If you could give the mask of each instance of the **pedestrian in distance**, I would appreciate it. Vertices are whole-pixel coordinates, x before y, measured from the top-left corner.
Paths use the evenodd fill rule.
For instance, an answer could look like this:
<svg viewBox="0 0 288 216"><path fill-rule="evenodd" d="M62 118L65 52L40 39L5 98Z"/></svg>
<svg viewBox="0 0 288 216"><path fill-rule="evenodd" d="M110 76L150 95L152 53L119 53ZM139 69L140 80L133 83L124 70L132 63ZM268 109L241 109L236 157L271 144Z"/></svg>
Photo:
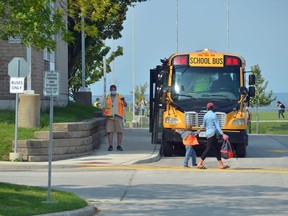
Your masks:
<svg viewBox="0 0 288 216"><path fill-rule="evenodd" d="M189 167L188 165L190 157L192 158L192 166L197 166L196 155L196 153L194 149L193 150L193 146L198 145L199 145L196 135L197 136L201 130L193 132L191 127L191 129L189 130L183 130L177 129L176 132L180 134L182 139L182 141L185 146L186 151L183 166L185 167Z"/></svg>
<svg viewBox="0 0 288 216"><path fill-rule="evenodd" d="M280 114L284 119L285 117L284 116L285 108L284 104L279 101L277 101L276 107L278 107L278 118L280 118Z"/></svg>
<svg viewBox="0 0 288 216"><path fill-rule="evenodd" d="M100 105L101 103L99 98L96 98L95 102L93 104L94 107L100 108Z"/></svg>
<svg viewBox="0 0 288 216"><path fill-rule="evenodd" d="M140 102L141 112L142 116L146 115L145 114L146 107L147 103L144 97Z"/></svg>
<svg viewBox="0 0 288 216"><path fill-rule="evenodd" d="M216 114L214 112L214 104L210 102L206 105L207 112L204 116L203 123L201 127L202 129L206 128L206 131L207 145L205 150L201 156L201 158L198 163L197 167L200 169L206 169L206 168L203 164L203 163L207 156L210 151L214 150L215 152L218 163L220 169L226 169L230 167L228 166L223 164L221 157L221 147L218 142L217 138L217 134L222 136L224 140L227 140L227 135L222 132L224 131L221 130L219 121Z"/></svg>
<svg viewBox="0 0 288 216"><path fill-rule="evenodd" d="M108 136L108 140L109 146L108 151L112 151L113 149L113 136L116 131L117 134L117 150L122 151L123 151L123 149L121 145L122 143L123 131L124 129L123 120L125 113L124 107L127 107L127 103L122 95L118 94L116 85L111 85L110 88L110 93L106 98L106 99L103 104L103 116L106 116L106 128Z"/></svg>
<svg viewBox="0 0 288 216"><path fill-rule="evenodd" d="M139 115L140 106L136 103L135 103L134 107L135 111L135 115Z"/></svg>

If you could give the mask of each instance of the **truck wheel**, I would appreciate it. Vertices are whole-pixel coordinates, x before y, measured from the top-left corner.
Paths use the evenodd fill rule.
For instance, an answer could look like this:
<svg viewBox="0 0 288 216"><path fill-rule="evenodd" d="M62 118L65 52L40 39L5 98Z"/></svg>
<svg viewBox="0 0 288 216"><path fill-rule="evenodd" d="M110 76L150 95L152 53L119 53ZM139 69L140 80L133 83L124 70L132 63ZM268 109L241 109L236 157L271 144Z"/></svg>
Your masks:
<svg viewBox="0 0 288 216"><path fill-rule="evenodd" d="M240 157L245 157L246 155L246 143L238 143L236 147L236 153L237 155L235 156Z"/></svg>
<svg viewBox="0 0 288 216"><path fill-rule="evenodd" d="M173 152L173 144L169 142L165 142L165 140L162 144L162 152L163 156L168 157L172 156Z"/></svg>

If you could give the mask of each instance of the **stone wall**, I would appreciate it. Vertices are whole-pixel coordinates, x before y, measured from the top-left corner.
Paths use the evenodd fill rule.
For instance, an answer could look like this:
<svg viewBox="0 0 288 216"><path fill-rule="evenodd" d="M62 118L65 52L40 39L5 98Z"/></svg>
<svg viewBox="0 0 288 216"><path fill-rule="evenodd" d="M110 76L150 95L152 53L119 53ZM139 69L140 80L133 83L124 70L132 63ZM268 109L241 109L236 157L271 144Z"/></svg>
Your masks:
<svg viewBox="0 0 288 216"><path fill-rule="evenodd" d="M87 155L90 151L99 147L103 139L106 135L105 122L107 121L103 118L96 118L86 121L81 122L65 123L53 123L53 134L52 161L60 160ZM33 162L48 161L49 131L36 131L34 134L35 139L25 140L18 140L18 152L21 153L23 161L29 161Z"/></svg>

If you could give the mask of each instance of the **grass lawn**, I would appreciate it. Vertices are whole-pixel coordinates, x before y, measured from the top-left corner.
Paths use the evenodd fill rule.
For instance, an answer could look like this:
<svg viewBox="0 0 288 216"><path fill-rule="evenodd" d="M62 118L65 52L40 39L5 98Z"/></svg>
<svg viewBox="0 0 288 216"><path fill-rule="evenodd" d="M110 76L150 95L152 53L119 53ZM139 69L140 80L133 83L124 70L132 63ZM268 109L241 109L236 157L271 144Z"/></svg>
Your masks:
<svg viewBox="0 0 288 216"><path fill-rule="evenodd" d="M259 129L259 134L273 134L277 135L279 134L284 135L288 135L288 122L261 122L260 121L258 131ZM251 126L252 134L254 133L255 135L256 131L256 122L252 122L252 128Z"/></svg>
<svg viewBox="0 0 288 216"><path fill-rule="evenodd" d="M278 117L278 111L274 112L258 112L259 118L259 120L279 120ZM256 112L252 112L252 119L255 120L256 120L256 116L257 114ZM283 118L279 119L282 120L282 119ZM286 114L285 112L284 115Z"/></svg>
<svg viewBox="0 0 288 216"><path fill-rule="evenodd" d="M9 153L13 151L12 146L13 148L12 142L15 138L15 112L12 111L0 110L0 126L1 130L0 137L1 142L0 143L0 160L9 160ZM92 106L86 106L72 102L69 102L68 107L55 107L54 110L53 123L62 122L71 122L80 121L86 119L90 119L93 117L93 113L99 109ZM34 138L34 131L44 130L49 131L49 109L47 112L41 113L40 122L40 127L28 129L24 128L18 128L18 140Z"/></svg>
<svg viewBox="0 0 288 216"><path fill-rule="evenodd" d="M72 193L64 192L60 191L52 190L51 195L51 201L55 201L57 202L45 203L42 201L47 201L47 189L44 188L27 186L10 184L6 183L0 183L0 215L11 216L23 216L43 214L72 210L79 209L87 206L87 202L83 199Z"/></svg>
<svg viewBox="0 0 288 216"><path fill-rule="evenodd" d="M288 120L288 116L287 119L280 118L282 119L278 119L278 112L259 112L258 116L259 124L259 134L275 134L288 135L288 122L285 122L285 120ZM256 133L256 122L252 122L252 134L255 133ZM256 121L256 112L252 112L252 120L255 121ZM262 121L272 121L270 122L260 122ZM284 116L286 114L285 112Z"/></svg>

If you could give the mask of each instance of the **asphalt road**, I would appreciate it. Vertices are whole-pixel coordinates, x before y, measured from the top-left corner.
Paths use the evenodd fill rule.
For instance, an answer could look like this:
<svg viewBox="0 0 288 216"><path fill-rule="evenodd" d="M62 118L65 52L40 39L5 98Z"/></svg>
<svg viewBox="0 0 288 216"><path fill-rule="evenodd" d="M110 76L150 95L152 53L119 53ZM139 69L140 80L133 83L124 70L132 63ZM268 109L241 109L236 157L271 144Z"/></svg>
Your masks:
<svg viewBox="0 0 288 216"><path fill-rule="evenodd" d="M288 209L288 141L287 136L251 135L246 158L230 159L224 162L232 167L226 170L219 169L215 158L210 157L205 160L205 165L209 169L201 170L194 168L182 168L183 157L162 158L156 162L136 164L118 164L95 165L57 168L53 168L52 179L52 189L56 189L73 192L95 204L99 210L98 215L170 215L262 215L287 215ZM26 169L1 169L0 181L37 186L47 186L47 169L37 167ZM151 148L150 139L146 130L126 133L126 142L133 141L134 149ZM128 144L125 151L129 151ZM141 144L141 148L136 146Z"/></svg>

